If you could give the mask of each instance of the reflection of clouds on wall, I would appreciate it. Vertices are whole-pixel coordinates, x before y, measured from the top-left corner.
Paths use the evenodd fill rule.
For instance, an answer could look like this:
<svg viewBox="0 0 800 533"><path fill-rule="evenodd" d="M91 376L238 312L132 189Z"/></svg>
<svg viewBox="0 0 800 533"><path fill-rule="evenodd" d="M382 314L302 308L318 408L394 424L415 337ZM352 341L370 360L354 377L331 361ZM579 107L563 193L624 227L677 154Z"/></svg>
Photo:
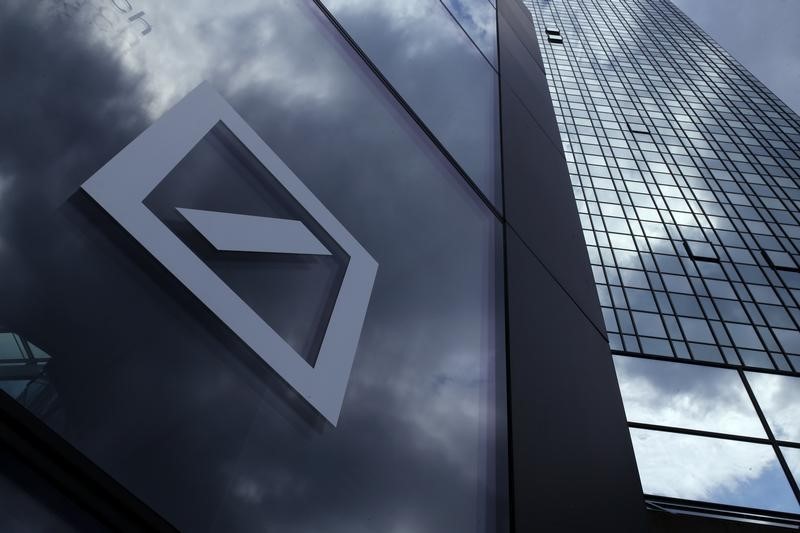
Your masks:
<svg viewBox="0 0 800 533"><path fill-rule="evenodd" d="M688 435L636 429L631 429L634 449L645 493L649 494L730 504L789 512L796 512L800 509L772 451L770 446Z"/></svg>
<svg viewBox="0 0 800 533"><path fill-rule="evenodd" d="M3 263L5 284L0 284L2 318L11 317L52 355L60 398L69 406L70 441L183 530L296 531L479 531L491 503L492 390L495 343L494 290L497 221L375 82L344 50L314 9L292 2L230 1L224 10L209 2L196 2L186 9L144 0L136 4L150 16L154 30L121 55L102 47L75 22L70 26L32 13L23 2L3 2L0 11L0 55L10 74L4 81L0 123L0 172L13 177L1 199L0 228L15 252ZM381 264L339 428L319 432L306 426L264 382L254 378L180 296L166 279L136 267L114 236L104 236L62 202L77 186L201 79L209 79ZM416 54L437 52L437 46L414 48ZM450 35L447 29L430 37L439 40ZM432 57L430 62L447 66L446 58Z"/></svg>
<svg viewBox="0 0 800 533"><path fill-rule="evenodd" d="M485 54L490 61L496 62L496 12L492 4L487 0L444 0L444 2L467 32Z"/></svg>
<svg viewBox="0 0 800 533"><path fill-rule="evenodd" d="M781 450L788 465L790 470L794 476L795 480L800 484L800 448L782 447Z"/></svg>
<svg viewBox="0 0 800 533"><path fill-rule="evenodd" d="M451 351L431 356L423 333L411 349L405 339L395 338L395 348L388 347L393 342L385 337L374 345L369 346L367 350L385 354L417 351L422 357L415 361L413 371L407 365L388 374L375 367L369 374L355 376L352 386L352 402L372 404L370 411L374 417L384 416L397 417L396 422L406 428L408 438L413 436L414 446L439 458L452 466L465 479L477 480L480 475L480 464L485 461L478 446L464 446L465 442L475 442L478 434L493 435L492 428L488 426L485 405L478 401L481 395L488 393L490 384L487 370L474 355L474 348L463 342L463 351ZM442 343L441 350L453 349Z"/></svg>
<svg viewBox="0 0 800 533"><path fill-rule="evenodd" d="M331 432L315 440L298 443L286 438L279 426L264 427L263 422L256 423L242 456L227 472L235 494L220 507L217 524L234 525L237 530L256 531L266 526L289 532L323 529L334 532L402 531L401 526L413 525L412 531L433 533L455 527L460 531L481 531L484 495L474 489L481 462L479 444L475 438L474 392L467 385L438 387L418 378L416 385L403 381L357 387L355 394L348 394L349 413L341 432ZM442 507L458 510L455 514L438 511Z"/></svg>
<svg viewBox="0 0 800 533"><path fill-rule="evenodd" d="M286 26L287 18L296 7L283 2L262 2L255 0L244 0L228 4L225 10L218 10L218 3L208 0L202 0L180 8L158 2L142 0L141 6L157 24L157 30L150 34L122 58L122 65L129 71L145 78L152 97L146 104L151 117L158 117L204 79L212 80L216 88L227 95L252 86L270 87L283 96L285 105L326 105L330 100L327 95L338 88L329 85L337 79L329 74L330 65L312 53L314 39L304 39L309 25ZM291 55L283 50L287 46L293 49ZM313 63L316 68L308 68L308 62ZM304 63L297 62L302 56Z"/></svg>
<svg viewBox="0 0 800 533"><path fill-rule="evenodd" d="M732 370L661 361L615 356L616 368L628 421L766 438L765 433L737 372Z"/></svg>
<svg viewBox="0 0 800 533"><path fill-rule="evenodd" d="M419 56L429 56L436 53L436 48L443 44L462 41L464 37L460 34L460 30L455 24L437 25L443 20L442 9L438 1L418 0L391 0L384 2L374 2L367 0L329 0L324 2L329 9L346 20L350 20L356 16L363 17L369 21L379 21L386 24L380 26L380 31L403 32L407 37L407 44L397 52L409 59ZM435 27L439 31L432 31Z"/></svg>
<svg viewBox="0 0 800 533"><path fill-rule="evenodd" d="M785 376L748 372L747 376L759 403L771 427L776 439L800 443L800 378Z"/></svg>
<svg viewBox="0 0 800 533"><path fill-rule="evenodd" d="M762 195L765 207L787 207L768 197L793 197L787 174L770 156L757 158L767 172L758 172L738 155L725 153L738 142L761 143L752 150L781 150L783 143L774 135L779 132L792 134L793 128L777 119L774 125L765 125L767 141L748 140L746 133L726 134L719 129L722 121L735 127L738 121L723 115L764 117L764 111L753 107L758 102L743 102L741 109L735 105L740 81L738 73L722 66L723 75L712 77L697 71L702 67L690 62L685 65L687 77L675 75L657 47L639 44L638 40L608 38L602 47L580 46L571 48L578 60L585 58L583 65L570 67L592 84L592 74L586 64L618 74L621 66L638 54L655 67L643 73L625 70L626 83L641 83L651 94L637 92L633 102L620 101L610 108L616 116L608 121L625 129L627 121L649 116L657 128L661 123L684 127L687 131L676 130L688 147L659 145L644 135L638 135L635 142L645 153L646 165L640 162L640 169L620 169L615 177L622 177L635 207L622 206L611 181L607 162L614 159L621 167L633 166L631 149L582 144L588 170L608 236L598 235L598 245L612 247L617 266L644 269L632 249L638 248L656 254L658 269L669 274L662 279L650 275L653 289L674 300L676 293L709 296L699 319L718 322L713 337L696 338L670 317L662 334L649 336L676 342L671 346L663 341L643 340L640 347L632 336L624 339L624 349L662 355L692 356L705 360L738 362L737 354L749 366L789 368L781 354L772 361L766 352L789 352L781 339L794 337L789 331L767 330L759 314L774 315L781 311L764 310L761 305L782 303L771 287L792 288L793 278L761 270L753 254L761 247L778 246L798 231L788 211L770 211L769 215L744 192L745 183ZM647 33L655 41L674 42L676 37L658 25L649 24L649 14L622 4L607 3L609 17L619 16L630 24L629 34ZM694 262L686 258L681 241L685 239L716 244L722 264ZM626 306L634 309L647 296L626 293L628 301L617 298L603 302L624 314ZM764 174L770 175L786 191L767 190ZM590 143L597 140L576 125L581 135L570 134L569 140L582 139ZM665 255L682 259L669 271L662 264ZM659 300L659 308L647 310L672 314L666 297ZM624 92L613 88L603 91L611 100ZM746 310L736 300L749 300L748 290L755 302ZM598 114L608 112L593 93ZM797 329L788 317L778 327ZM605 127L604 119L591 119L594 127ZM623 349L623 339L612 339L615 348ZM659 9L656 5L640 4L645 11ZM728 95L724 100L707 93L711 91ZM600 283L605 272L595 268ZM610 216L626 218L631 228L624 223ZM714 140L706 139L709 131L714 132ZM590 217L582 217L588 230ZM769 223L754 220L763 215ZM768 326L775 327L774 321L768 316ZM593 89L581 87L581 95ZM725 346L721 353L714 344ZM735 290L729 282L740 283ZM608 327L616 334L615 323Z"/></svg>
<svg viewBox="0 0 800 533"><path fill-rule="evenodd" d="M792 159L778 135L793 135L797 128L777 114L755 107L761 100L741 101L744 80L696 42L690 45L668 14L670 6L659 2L555 3L538 0L529 3L546 25L560 26L569 37L569 47L542 47L553 65L549 77L557 80L559 97L565 110L561 125L568 157L574 169L584 228L597 234L589 236L595 275L613 348L652 355L686 357L738 364L733 346L748 365L773 368L766 351L780 352L765 325L796 329L784 307L769 309L786 316L780 321L767 316L763 303L791 305L791 279L784 286L774 271L757 266L758 246L784 231L790 238L798 232L790 214L796 189L773 158L775 154ZM797 508L769 446L634 429L632 433L644 489L655 494L793 511ZM767 437L737 371L616 356L615 363L628 421L763 438ZM783 435L798 435L798 383L779 376L752 375L753 388L759 387ZM693 261L684 250L683 239L716 243L712 230L723 244L715 249L722 263ZM652 134L624 135L629 123L648 123ZM675 56L669 45L696 47L697 58ZM732 153L744 144L761 157ZM771 330L790 343L795 331ZM765 124L748 124L746 118L764 119ZM753 192L761 197L762 204L752 200ZM748 132L762 129L763 138ZM755 160L766 170L755 170ZM790 199L782 204L773 197ZM756 221L762 214L768 223Z"/></svg>
<svg viewBox="0 0 800 533"><path fill-rule="evenodd" d="M412 2L397 0L378 2L359 0L337 0L324 2L362 48L476 183L493 200L499 199L498 172L499 161L497 97L498 83L496 73L484 59L439 2L416 0Z"/></svg>
<svg viewBox="0 0 800 533"><path fill-rule="evenodd" d="M2 202L2 198L4 193L9 186L11 181L13 178L10 174L0 173L0 202Z"/></svg>
<svg viewBox="0 0 800 533"><path fill-rule="evenodd" d="M800 84L800 58L797 53L800 43L800 37L795 30L800 13L800 6L797 2L776 0L753 2L746 0L672 0L672 2L733 55L749 70L792 108L800 112L800 100L798 96Z"/></svg>
<svg viewBox="0 0 800 533"><path fill-rule="evenodd" d="M71 195L82 181L128 142L132 136L144 128L144 118L138 104L141 94L139 80L124 73L117 67L113 56L108 50L87 43L78 23L70 19L62 20L28 2L9 0L0 6L0 58L4 71L3 82L0 86L0 221L0 232L9 247L3 265L5 275L17 275L17 287L3 287L7 305L13 302L19 303L18 314L31 305L40 289L28 284L37 268L21 264L25 255L36 258L44 264L58 264L66 259L61 256L67 243L50 226L52 220L47 214ZM25 235L28 242L35 240L37 245L35 249L21 250L18 238L12 245L11 236ZM11 294L28 292L17 301Z"/></svg>
<svg viewBox="0 0 800 533"><path fill-rule="evenodd" d="M127 49L120 61L127 71L144 79L150 97L143 104L151 118L159 116L204 79L211 80L216 89L231 100L237 93L258 87L287 106L313 106L321 112L334 114L336 101L347 88L337 84L341 77L332 74L331 69L341 67L314 44L318 39L310 33L319 33L323 25L294 20L287 26L288 17L298 8L307 12L307 18L320 18L314 7L277 2L243 0L232 3L222 12L214 1L202 0L180 9L150 0L141 0L140 5L157 24L157 29ZM344 0L326 3L427 123L442 139L474 179L483 186L492 187L496 163L496 76L438 2L369 2ZM328 45L339 46L329 34ZM378 48L384 43L391 43L390 47Z"/></svg>
<svg viewBox="0 0 800 533"><path fill-rule="evenodd" d="M770 446L633 428L631 433L644 490L650 494L796 512L797 505ZM628 421L765 438L765 433L749 400L738 373L732 370L619 356L615 356L615 363ZM800 416L800 391L795 378L749 372L747 377L778 439L797 441ZM790 450L786 456L791 468L796 468L798 455Z"/></svg>

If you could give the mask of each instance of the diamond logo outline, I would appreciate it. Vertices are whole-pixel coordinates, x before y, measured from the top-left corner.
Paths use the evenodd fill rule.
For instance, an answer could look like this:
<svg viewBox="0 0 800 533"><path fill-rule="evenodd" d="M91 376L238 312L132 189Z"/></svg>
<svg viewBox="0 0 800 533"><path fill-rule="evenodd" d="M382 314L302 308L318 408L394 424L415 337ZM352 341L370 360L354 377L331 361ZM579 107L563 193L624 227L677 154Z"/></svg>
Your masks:
<svg viewBox="0 0 800 533"><path fill-rule="evenodd" d="M232 107L208 82L203 82L169 110L82 184L81 188L233 332L314 408L335 427L337 425L378 267L374 259ZM350 257L314 366L310 365L154 214L144 204L145 198L211 130L219 122L223 123L233 134Z"/></svg>

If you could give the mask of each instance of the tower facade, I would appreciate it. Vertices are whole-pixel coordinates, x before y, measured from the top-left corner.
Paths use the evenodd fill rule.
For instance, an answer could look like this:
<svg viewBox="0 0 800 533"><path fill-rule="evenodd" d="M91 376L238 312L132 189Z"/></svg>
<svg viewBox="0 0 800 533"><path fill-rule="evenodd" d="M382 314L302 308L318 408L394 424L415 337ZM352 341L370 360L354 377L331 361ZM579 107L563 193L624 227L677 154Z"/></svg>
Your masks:
<svg viewBox="0 0 800 533"><path fill-rule="evenodd" d="M671 3L659 0L525 1L534 19L562 141L626 411L643 490L652 504L692 508L696 505L723 513L798 513L800 462L800 152L800 118Z"/></svg>
<svg viewBox="0 0 800 533"><path fill-rule="evenodd" d="M153 0L6 0L0 3L0 502L0 530L336 533L435 533L713 531L724 521L687 518L698 513L797 524L796 467L797 273L796 119L673 9L661 2L523 4L518 0L247 0L176 2Z"/></svg>

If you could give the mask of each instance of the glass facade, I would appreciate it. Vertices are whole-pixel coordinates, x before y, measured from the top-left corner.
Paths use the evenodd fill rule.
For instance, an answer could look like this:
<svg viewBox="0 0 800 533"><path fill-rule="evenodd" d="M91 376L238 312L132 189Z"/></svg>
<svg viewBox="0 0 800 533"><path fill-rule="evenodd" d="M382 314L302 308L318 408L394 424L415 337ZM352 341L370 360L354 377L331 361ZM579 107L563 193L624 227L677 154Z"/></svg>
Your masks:
<svg viewBox="0 0 800 533"><path fill-rule="evenodd" d="M500 175L494 5L465 2L378 3L251 0L170 4L154 0L10 0L0 4L0 59L4 93L0 108L0 388L181 531L460 531L504 531L508 522L502 219L498 217ZM88 179L204 82L213 88L377 262L378 270L338 423L335 429L80 188ZM190 250L310 365L314 366L349 257L223 124L208 131L143 202L149 214ZM215 248L177 208L300 221L330 254L247 253ZM130 162L130 174L141 180L161 155L158 149ZM160 138L165 146L180 139Z"/></svg>
<svg viewBox="0 0 800 533"><path fill-rule="evenodd" d="M502 209L500 176L496 10L487 0L389 0L377 2L364 2L357 0L324 0L324 4L349 33L358 45L436 136L462 169L497 209Z"/></svg>
<svg viewBox="0 0 800 533"><path fill-rule="evenodd" d="M106 532L111 530L92 517L90 513L79 507L52 487L34 471L17 462L5 461L0 476L0 495L3 505L0 515L0 527L3 531L16 532L57 532L61 533ZM0 448L0 453L4 458L8 457L8 451Z"/></svg>
<svg viewBox="0 0 800 533"><path fill-rule="evenodd" d="M174 2L151 0L6 0L0 3L0 368L0 494L13 509L0 509L0 529L332 532L639 531L664 504L758 514L800 525L800 183L800 120L665 0L385 0L249 0Z"/></svg>
<svg viewBox="0 0 800 533"><path fill-rule="evenodd" d="M797 459L800 441L800 119L667 0L525 0L533 14L551 94L616 367L645 495L800 514Z"/></svg>

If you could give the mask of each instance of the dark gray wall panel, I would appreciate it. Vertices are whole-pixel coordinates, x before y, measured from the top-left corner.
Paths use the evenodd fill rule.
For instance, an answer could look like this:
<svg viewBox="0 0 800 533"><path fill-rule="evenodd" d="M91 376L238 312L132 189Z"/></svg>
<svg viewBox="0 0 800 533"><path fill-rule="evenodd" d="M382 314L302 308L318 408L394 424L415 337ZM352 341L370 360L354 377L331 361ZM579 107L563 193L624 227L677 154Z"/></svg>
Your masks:
<svg viewBox="0 0 800 533"><path fill-rule="evenodd" d="M77 531L160 532L169 533L177 530L74 448L68 444L51 429L0 389L0 502L0 531Z"/></svg>
<svg viewBox="0 0 800 533"><path fill-rule="evenodd" d="M557 126L544 72L533 59L529 48L523 43L536 40L529 14L514 0L501 0L498 7L502 142L505 214L508 222L592 321L601 333L605 331L566 164L561 148ZM513 15L519 23L514 30L509 21ZM528 37L520 39L521 31Z"/></svg>
<svg viewBox="0 0 800 533"><path fill-rule="evenodd" d="M788 531L785 527L754 523L750 523L705 517L686 515L670 514L665 512L649 511L647 515L648 527L647 531L651 533L758 533Z"/></svg>
<svg viewBox="0 0 800 533"><path fill-rule="evenodd" d="M560 136L544 71L532 62L532 56L519 37L503 18L499 18L498 23L502 38L500 49L501 75L501 84L513 90L537 123L546 133L553 144L561 148ZM529 34L534 32L529 28Z"/></svg>
<svg viewBox="0 0 800 533"><path fill-rule="evenodd" d="M530 53L532 58L539 66L543 68L543 61L540 51L538 41L535 35L531 30L533 23L531 15L529 11L517 2L511 1L500 1L498 8L499 18L504 20L509 25L524 44Z"/></svg>
<svg viewBox="0 0 800 533"><path fill-rule="evenodd" d="M507 225L508 340L515 531L645 531L645 508L631 444L582 233L544 72L537 49L529 44L537 41L527 11L515 0L500 0L498 21L505 213Z"/></svg>
<svg viewBox="0 0 800 533"><path fill-rule="evenodd" d="M519 532L543 531L548 532L595 531L644 532L645 508L608 344L512 232L507 238L509 348L511 355L509 370L511 402L515 530Z"/></svg>
<svg viewBox="0 0 800 533"><path fill-rule="evenodd" d="M503 110L503 142L505 189L505 207L507 221L541 260L600 331L605 331L587 253L565 162L561 153L548 139L513 92L501 81Z"/></svg>

